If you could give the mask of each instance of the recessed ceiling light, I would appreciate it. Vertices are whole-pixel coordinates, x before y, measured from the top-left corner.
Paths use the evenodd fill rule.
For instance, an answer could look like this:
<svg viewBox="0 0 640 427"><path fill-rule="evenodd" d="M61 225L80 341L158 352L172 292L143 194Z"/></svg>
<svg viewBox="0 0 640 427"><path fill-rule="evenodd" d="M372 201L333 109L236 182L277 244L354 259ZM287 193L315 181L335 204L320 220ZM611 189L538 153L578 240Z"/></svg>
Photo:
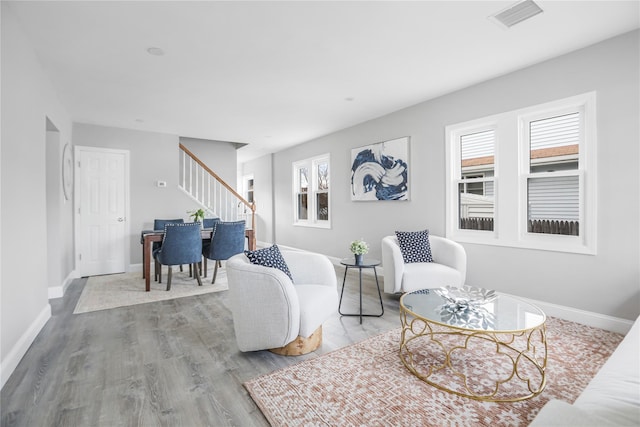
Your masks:
<svg viewBox="0 0 640 427"><path fill-rule="evenodd" d="M347 97L345 98L344 99L344 100L349 102L354 101L355 98L351 97Z"/></svg>
<svg viewBox="0 0 640 427"><path fill-rule="evenodd" d="M139 123L143 123L144 121L143 119L139 118L135 119L135 121Z"/></svg>
<svg viewBox="0 0 640 427"><path fill-rule="evenodd" d="M544 12L533 0L524 0L510 6L503 10L495 14L488 17L488 18L504 27L509 28L516 24L517 24L538 14Z"/></svg>
<svg viewBox="0 0 640 427"><path fill-rule="evenodd" d="M150 55L159 56L163 56L164 54L164 50L160 48L156 47L149 47L148 49L147 47L147 51Z"/></svg>

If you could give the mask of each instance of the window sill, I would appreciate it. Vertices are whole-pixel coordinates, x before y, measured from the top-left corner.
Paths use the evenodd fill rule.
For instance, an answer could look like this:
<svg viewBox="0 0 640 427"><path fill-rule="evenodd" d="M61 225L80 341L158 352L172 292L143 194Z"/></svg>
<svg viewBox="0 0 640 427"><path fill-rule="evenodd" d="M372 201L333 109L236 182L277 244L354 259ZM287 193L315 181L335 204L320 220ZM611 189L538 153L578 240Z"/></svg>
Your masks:
<svg viewBox="0 0 640 427"><path fill-rule="evenodd" d="M493 232L491 236L483 236L454 233L455 234L448 234L447 237L459 243L469 243L473 244L494 246L507 247L522 249L538 250L552 252L558 252L588 255L596 255L595 245L590 246L583 244L581 239L573 236L550 235L534 236L528 236L520 240L513 240L499 239Z"/></svg>
<svg viewBox="0 0 640 427"><path fill-rule="evenodd" d="M299 222L295 222L294 221L293 226L312 228L331 229L331 225L329 222L325 223Z"/></svg>

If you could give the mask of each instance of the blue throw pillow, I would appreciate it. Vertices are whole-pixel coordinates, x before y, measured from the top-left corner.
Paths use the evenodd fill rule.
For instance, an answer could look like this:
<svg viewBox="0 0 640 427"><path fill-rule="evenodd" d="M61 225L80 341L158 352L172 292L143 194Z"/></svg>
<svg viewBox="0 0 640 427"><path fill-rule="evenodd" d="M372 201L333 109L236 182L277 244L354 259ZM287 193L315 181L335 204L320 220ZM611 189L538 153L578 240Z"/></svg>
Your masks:
<svg viewBox="0 0 640 427"><path fill-rule="evenodd" d="M403 258L405 263L429 262L433 262L429 239L429 230L421 230L423 231L409 232L395 231Z"/></svg>
<svg viewBox="0 0 640 427"><path fill-rule="evenodd" d="M277 268L284 272L292 280L292 275L278 247L275 244L270 247L261 249L254 251L243 251L251 263L254 264L268 267Z"/></svg>

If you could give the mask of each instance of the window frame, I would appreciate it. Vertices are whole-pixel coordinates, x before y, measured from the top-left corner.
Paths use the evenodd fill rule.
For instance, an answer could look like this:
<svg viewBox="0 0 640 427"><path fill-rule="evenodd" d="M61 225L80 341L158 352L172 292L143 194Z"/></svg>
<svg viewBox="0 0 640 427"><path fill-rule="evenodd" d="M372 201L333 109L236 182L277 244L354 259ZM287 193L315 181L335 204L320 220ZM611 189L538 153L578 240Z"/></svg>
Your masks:
<svg viewBox="0 0 640 427"><path fill-rule="evenodd" d="M597 173L596 92L591 92L575 96L453 125L446 126L446 233L447 237L463 242L595 255L597 247ZM462 135L496 126L496 135L494 165L494 232L459 229L458 179L461 175L459 142ZM528 202L527 183L530 178L562 177L563 176L577 176L579 184L578 194L579 224L580 230L578 236L536 233L528 233ZM582 131L578 151L578 168L551 172L530 172L529 122L580 110L582 121Z"/></svg>
<svg viewBox="0 0 640 427"><path fill-rule="evenodd" d="M331 210L331 172L330 153L321 155L306 159L293 162L292 167L293 179L292 183L293 219L293 225L316 228L331 228L331 221L332 217ZM309 186L307 190L307 219L300 219L298 216L298 197L300 185L299 172L301 168L306 168L310 172L307 178ZM328 220L318 219L317 202L317 195L321 193L326 193L328 202ZM327 176L328 186L328 190L318 190L318 164L326 162L328 166Z"/></svg>
<svg viewBox="0 0 640 427"><path fill-rule="evenodd" d="M243 192L243 196L248 203L253 203L255 195L254 188L255 181L254 174L243 175L242 180Z"/></svg>
<svg viewBox="0 0 640 427"><path fill-rule="evenodd" d="M495 225L498 220L499 213L497 206L499 174L498 167L498 134L497 129L498 123L490 118L467 122L460 125L447 126L447 133L448 137L446 154L447 174L448 178L446 185L447 203L446 201L447 235L455 240L476 242L491 241L497 240L497 229ZM493 182L494 202L493 208L494 230L477 230L460 228L460 222L459 185L474 182L482 182L484 188L489 181ZM462 148L460 142L462 136L484 132L493 130L495 135L494 150L493 176L488 177L484 173L482 178L463 179L462 168Z"/></svg>
<svg viewBox="0 0 640 427"><path fill-rule="evenodd" d="M471 184L481 183L483 185L479 189L482 193L478 195L485 196L486 194L486 182L487 182L485 178L487 178L485 173L472 173L477 176L462 175L460 183L464 185L465 193L474 194L478 193L473 193L469 191L470 185Z"/></svg>

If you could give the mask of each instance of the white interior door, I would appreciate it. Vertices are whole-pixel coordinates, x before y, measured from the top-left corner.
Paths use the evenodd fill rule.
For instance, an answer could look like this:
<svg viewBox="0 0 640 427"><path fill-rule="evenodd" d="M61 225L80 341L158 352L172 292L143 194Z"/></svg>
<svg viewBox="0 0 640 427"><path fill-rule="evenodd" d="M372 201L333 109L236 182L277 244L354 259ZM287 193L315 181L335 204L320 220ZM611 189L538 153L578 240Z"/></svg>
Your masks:
<svg viewBox="0 0 640 427"><path fill-rule="evenodd" d="M128 182L129 152L124 150L116 150L87 147L76 147L76 174L79 193L77 210L78 238L77 242L79 271L81 276L89 276L124 272L129 255L127 240L128 230L127 220L128 208Z"/></svg>

